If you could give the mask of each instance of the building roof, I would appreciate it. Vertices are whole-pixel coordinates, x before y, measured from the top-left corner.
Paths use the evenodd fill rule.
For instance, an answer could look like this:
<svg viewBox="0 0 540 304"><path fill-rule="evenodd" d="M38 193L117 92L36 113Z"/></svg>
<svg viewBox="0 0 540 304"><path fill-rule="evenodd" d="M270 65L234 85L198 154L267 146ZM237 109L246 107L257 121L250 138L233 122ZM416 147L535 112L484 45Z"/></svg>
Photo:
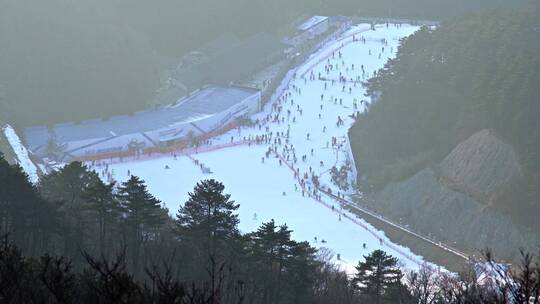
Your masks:
<svg viewBox="0 0 540 304"><path fill-rule="evenodd" d="M105 138L151 131L169 127L182 122L193 122L213 115L222 112L258 92L259 90L241 87L212 85L201 90L186 98L179 100L178 103L165 106L154 109L137 112L132 115L115 116L105 120L101 119L87 120L79 123L71 122L54 125L52 129L57 143L63 143L83 140ZM50 136L49 128L45 126L36 126L25 129L25 141L30 150L37 150L46 145Z"/></svg>
<svg viewBox="0 0 540 304"><path fill-rule="evenodd" d="M176 86L172 85L174 86L168 87L170 88L160 90L155 96L154 99L154 104L158 104L162 105L174 103L187 94L187 93L184 88Z"/></svg>
<svg viewBox="0 0 540 304"><path fill-rule="evenodd" d="M328 17L324 16L314 16L308 19L297 27L297 30L301 31L305 31L308 30L324 21L328 20Z"/></svg>

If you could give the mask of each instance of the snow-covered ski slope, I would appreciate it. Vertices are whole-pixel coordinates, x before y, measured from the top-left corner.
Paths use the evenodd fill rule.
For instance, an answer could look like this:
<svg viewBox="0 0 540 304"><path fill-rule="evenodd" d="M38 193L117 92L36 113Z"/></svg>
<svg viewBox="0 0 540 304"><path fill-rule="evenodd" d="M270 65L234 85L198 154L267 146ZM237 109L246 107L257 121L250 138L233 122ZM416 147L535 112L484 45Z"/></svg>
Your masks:
<svg viewBox="0 0 540 304"><path fill-rule="evenodd" d="M22 143L15 131L10 125L6 125L3 129L0 125L0 131L3 131L4 134L15 154L17 158L17 162L22 168L24 172L28 175L29 179L32 183L37 183L39 179L38 174L38 170L34 163L31 161L28 150L26 148Z"/></svg>
<svg viewBox="0 0 540 304"><path fill-rule="evenodd" d="M384 234L360 219L354 222L347 218L354 215L340 216L343 212L337 203L324 196L318 201L307 193L314 188L309 177L305 182L304 196L299 182L310 169L318 176L323 187L332 189L333 194L339 191L330 181L329 168L343 164L351 157L347 133L354 120L351 116L355 112L364 110L365 90L357 80L365 81L373 76L373 72L383 67L387 60L395 56L401 38L412 35L419 27L406 25L378 25L374 31L366 23L353 27L341 36L328 43L289 75L294 75L285 90L260 113L252 117L261 121L260 126L231 131L210 141L215 145L266 135L267 139L260 145L243 145L210 152L175 157L167 156L141 161L133 161L110 164L105 176L109 174L119 182L128 179L128 173L139 176L147 182L149 190L167 206L173 215L184 202L196 183L202 179L213 178L223 182L228 193L240 204L240 229L244 232L254 231L263 222L275 219L278 224L286 223L293 231L293 237L298 240L306 240L316 247L325 247L340 255L343 266L349 269L371 251L379 248L399 258L407 268L417 268L424 260L406 248L391 243ZM204 174L200 166L195 164L194 158L211 170L212 174ZM272 152L266 157L270 147L280 154L279 158ZM295 177L293 170L299 170L299 178ZM340 74L345 78L347 82L340 82ZM338 116L344 122L338 126ZM105 169L98 166L97 171ZM353 107L356 100L357 110Z"/></svg>

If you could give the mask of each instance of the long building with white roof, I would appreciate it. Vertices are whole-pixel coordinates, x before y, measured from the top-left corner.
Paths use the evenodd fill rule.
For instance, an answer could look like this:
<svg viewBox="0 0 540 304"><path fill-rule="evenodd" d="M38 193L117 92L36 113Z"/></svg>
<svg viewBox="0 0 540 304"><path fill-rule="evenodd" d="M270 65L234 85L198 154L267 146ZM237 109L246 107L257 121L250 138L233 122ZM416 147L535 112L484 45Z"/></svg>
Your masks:
<svg viewBox="0 0 540 304"><path fill-rule="evenodd" d="M49 158L61 161L65 161L92 156L118 152L135 151L141 151L147 148L167 146L184 140L191 136L200 136L210 132L214 132L227 125L236 119L256 112L260 106L261 98L261 92L257 89L234 86L210 85L173 104L139 112L129 115L116 116L106 119L98 119L57 124L53 126L38 126L27 128L24 133L24 139L27 147L36 155L43 158Z"/></svg>
<svg viewBox="0 0 540 304"><path fill-rule="evenodd" d="M289 45L296 46L300 45L323 34L328 31L330 26L329 17L323 16L313 16L307 19L305 19L296 25L296 34L294 37L286 38L283 42Z"/></svg>

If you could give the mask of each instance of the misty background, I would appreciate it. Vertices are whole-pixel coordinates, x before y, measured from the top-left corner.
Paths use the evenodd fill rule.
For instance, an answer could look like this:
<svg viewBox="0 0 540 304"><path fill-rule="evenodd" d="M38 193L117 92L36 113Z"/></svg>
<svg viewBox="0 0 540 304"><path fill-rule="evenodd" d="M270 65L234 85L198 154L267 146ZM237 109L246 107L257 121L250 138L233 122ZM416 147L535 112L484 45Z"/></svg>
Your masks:
<svg viewBox="0 0 540 304"><path fill-rule="evenodd" d="M175 67L184 54L221 35L231 33L244 37L261 32L283 35L289 31L291 22L314 13L333 15L391 16L438 20L484 9L518 4L525 1L483 0L470 1L418 0L403 1L389 0L376 1L328 0L269 1L255 0L234 0L222 1L212 0L190 1L183 0L133 1L120 0L72 1L62 0L34 1L1 0L0 8L0 104L5 104L1 114L10 123L19 127L109 116L140 110L148 106L160 85L160 76L163 70Z"/></svg>

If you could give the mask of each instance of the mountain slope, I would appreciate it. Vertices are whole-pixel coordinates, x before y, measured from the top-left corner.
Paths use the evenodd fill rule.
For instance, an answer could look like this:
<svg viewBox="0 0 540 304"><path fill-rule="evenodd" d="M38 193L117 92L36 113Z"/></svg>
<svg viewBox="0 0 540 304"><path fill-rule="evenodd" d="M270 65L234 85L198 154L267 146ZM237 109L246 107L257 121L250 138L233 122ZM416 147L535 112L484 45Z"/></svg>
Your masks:
<svg viewBox="0 0 540 304"><path fill-rule="evenodd" d="M526 248L533 253L540 244L540 233L509 217L505 210L493 204L504 191L520 182L523 177L521 168L511 146L503 142L488 130L482 130L458 145L438 166L423 169L411 177L400 182L390 184L364 201L372 208L389 217L406 222L414 229L449 244L454 244L471 252L476 252L490 247L501 258L518 261L519 257L519 248Z"/></svg>
<svg viewBox="0 0 540 304"><path fill-rule="evenodd" d="M536 21L540 16L537 6L525 12L500 12L468 17L444 24L437 30L424 29L405 41L397 58L388 64L369 85L370 92L381 91L382 95L379 101L373 105L368 113L360 118L350 132L351 140L358 170L369 182L359 184L366 190L372 187L377 191L390 182L395 182L411 176L424 167L439 163L456 145L482 129L490 129L514 147L524 171L525 178L521 195L512 199L527 208L540 199L540 122L537 118L540 113L540 85L540 59L539 26Z"/></svg>
<svg viewBox="0 0 540 304"><path fill-rule="evenodd" d="M392 213L392 215L410 219L410 223L426 229L432 224L432 216L444 216L462 225L464 230L456 230L456 237L465 243L467 238L479 237L483 228L475 225L497 225L499 231L517 236L513 226L526 226L538 232L540 228L535 210L540 208L540 104L540 47L539 4L522 11L498 11L465 17L444 23L436 30L425 28L404 42L397 58L389 63L369 84L369 93L382 93L368 113L360 117L349 133L360 178L359 187L366 192L378 193L381 201L386 200L402 214ZM482 244L495 245L496 239L491 233ZM430 199L425 208L420 205L426 190ZM397 193L389 195L397 187L404 193L401 199ZM476 231L477 235L467 235L467 228ZM472 221L476 217L485 217L491 220ZM459 222L461 217L471 217L471 221ZM459 208L449 202L453 200L459 202ZM443 188L428 190L426 185Z"/></svg>

